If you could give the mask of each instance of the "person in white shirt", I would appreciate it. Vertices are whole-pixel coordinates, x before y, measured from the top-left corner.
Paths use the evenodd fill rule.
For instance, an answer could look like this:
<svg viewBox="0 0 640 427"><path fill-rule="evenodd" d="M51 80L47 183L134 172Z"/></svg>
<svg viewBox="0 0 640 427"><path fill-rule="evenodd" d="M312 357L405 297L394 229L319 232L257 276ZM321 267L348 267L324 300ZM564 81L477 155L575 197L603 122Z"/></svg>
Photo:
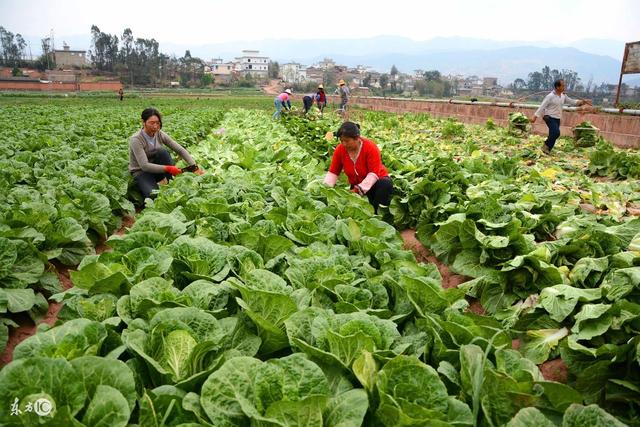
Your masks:
<svg viewBox="0 0 640 427"><path fill-rule="evenodd" d="M532 118L530 122L534 124L538 117L542 118L549 129L549 134L541 150L546 154L549 154L553 148L557 139L560 135L560 123L562 115L563 107L565 103L578 106L584 105L588 101L580 100L573 100L564 94L565 86L564 80L560 79L554 82L554 90L546 96Z"/></svg>

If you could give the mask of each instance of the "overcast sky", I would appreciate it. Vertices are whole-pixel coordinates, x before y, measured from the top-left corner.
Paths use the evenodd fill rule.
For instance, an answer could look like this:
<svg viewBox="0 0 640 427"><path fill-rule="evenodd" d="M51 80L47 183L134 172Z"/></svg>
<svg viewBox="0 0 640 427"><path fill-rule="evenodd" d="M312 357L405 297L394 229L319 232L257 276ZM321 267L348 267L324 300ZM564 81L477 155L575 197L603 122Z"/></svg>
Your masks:
<svg viewBox="0 0 640 427"><path fill-rule="evenodd" d="M177 1L154 0L150 1L122 0L101 1L81 0L0 0L0 25L12 32L40 38L53 29L57 40L66 35L89 34L91 25L95 24L103 31L120 36L125 28L131 28L135 37L154 38L160 42L196 45L229 41L289 38L299 39L320 38L361 38L379 35L397 35L419 40L426 40L435 37L461 36L502 40L545 41L560 44L586 38L597 38L630 41L640 40L640 0L545 0L523 1L493 0L452 0L435 2L414 0L377 2L370 0L324 0L316 2L304 0L187 0Z"/></svg>

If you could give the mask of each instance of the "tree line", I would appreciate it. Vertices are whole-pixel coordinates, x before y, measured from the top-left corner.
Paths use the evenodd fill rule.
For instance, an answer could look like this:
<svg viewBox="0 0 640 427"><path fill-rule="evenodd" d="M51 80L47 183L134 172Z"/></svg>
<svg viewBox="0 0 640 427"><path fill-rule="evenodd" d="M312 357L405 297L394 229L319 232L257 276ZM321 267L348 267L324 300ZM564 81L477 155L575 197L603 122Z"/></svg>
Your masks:
<svg viewBox="0 0 640 427"><path fill-rule="evenodd" d="M20 33L14 33L0 26L0 66L11 67L14 69L13 75L21 75L19 67L33 67L41 71L48 69L55 68L55 64L53 54L51 37L46 37L41 39L41 44L42 54L34 60L31 60L31 54L27 55L27 50L28 44Z"/></svg>
<svg viewBox="0 0 640 427"><path fill-rule="evenodd" d="M617 85L603 82L599 84L594 83L593 79L589 79L585 84L576 71L564 69L560 71L556 69L552 69L548 66L544 66L540 71L534 71L529 73L526 80L521 78L515 79L508 87L513 91L515 95L528 94L532 95L542 93L553 90L553 82L562 78L565 82L566 90L571 95L581 97L587 97L591 99L596 103L611 102L610 98L614 95ZM622 82L621 90L624 95L627 91L628 85ZM635 90L635 97L638 97L638 90Z"/></svg>
<svg viewBox="0 0 640 427"><path fill-rule="evenodd" d="M455 88L454 84L443 77L440 71L436 70L429 70L421 72L412 79L413 85L413 92L417 92L420 96L447 97L453 95ZM386 95L401 94L405 92L407 79L407 75L400 73L394 64L388 73L383 73L378 76L377 85L380 88L374 88L374 93L386 96ZM373 78L372 74L367 74L362 82L362 86L368 87L372 88Z"/></svg>
<svg viewBox="0 0 640 427"><path fill-rule="evenodd" d="M164 85L171 81L179 81L182 86L208 86L214 83L213 76L204 72L205 63L202 59L191 55L188 49L182 57L161 53L158 40L135 37L131 29L127 27L120 36L101 31L97 25L91 25L91 46L88 52L88 58L93 66L87 64L87 68L92 68L103 74L112 74L126 84L146 86ZM42 54L34 60L27 59L27 43L21 34L15 34L0 26L0 66L14 67L14 75L20 75L20 67L32 67L41 71L56 69L52 40L48 37L41 39ZM253 86L256 82L248 75L242 78L234 77L230 84L234 86ZM277 73L277 62L274 68Z"/></svg>
<svg viewBox="0 0 640 427"><path fill-rule="evenodd" d="M0 26L0 65L10 67L16 68L24 65L24 58L26 54L25 50L27 46L27 42L24 39L21 34L15 34L5 29L4 27Z"/></svg>
<svg viewBox="0 0 640 427"><path fill-rule="evenodd" d="M554 81L561 79L564 80L567 91L580 91L584 90L581 79L575 71L568 69L559 70L550 68L549 66L545 66L539 71L534 71L528 74L527 81L521 78L515 79L510 88L517 91L527 90L536 92L541 91L552 90Z"/></svg>
<svg viewBox="0 0 640 427"><path fill-rule="evenodd" d="M155 85L162 84L168 81L179 80L183 86L205 86L214 82L212 77L204 74L204 61L197 57L192 56L188 49L181 58L160 52L159 43L155 39L135 38L131 29L127 27L119 38L117 35L103 32L94 24L91 28L91 47L89 51L89 57L95 68L101 72L114 73L125 83L131 85Z"/></svg>

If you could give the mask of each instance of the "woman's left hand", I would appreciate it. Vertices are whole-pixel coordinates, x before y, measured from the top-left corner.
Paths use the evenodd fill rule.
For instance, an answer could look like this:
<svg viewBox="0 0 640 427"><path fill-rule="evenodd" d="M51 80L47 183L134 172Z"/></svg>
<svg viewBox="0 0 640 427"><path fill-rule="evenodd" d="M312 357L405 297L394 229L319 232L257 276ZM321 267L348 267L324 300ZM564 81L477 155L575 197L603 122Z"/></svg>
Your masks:
<svg viewBox="0 0 640 427"><path fill-rule="evenodd" d="M200 175L204 175L205 171L202 169L198 167L194 172L195 174Z"/></svg>

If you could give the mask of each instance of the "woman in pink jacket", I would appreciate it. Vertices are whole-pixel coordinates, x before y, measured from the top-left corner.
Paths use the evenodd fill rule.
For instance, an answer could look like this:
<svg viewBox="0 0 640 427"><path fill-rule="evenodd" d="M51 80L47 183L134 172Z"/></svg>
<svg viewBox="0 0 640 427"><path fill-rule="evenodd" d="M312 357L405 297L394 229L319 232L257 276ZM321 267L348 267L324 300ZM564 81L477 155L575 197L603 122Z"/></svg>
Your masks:
<svg viewBox="0 0 640 427"><path fill-rule="evenodd" d="M281 110L283 105L289 110L291 110L291 101L290 101L292 93L291 89L287 89L280 94L276 98L275 96L274 102L276 110L272 118L275 119L279 119L281 114Z"/></svg>

